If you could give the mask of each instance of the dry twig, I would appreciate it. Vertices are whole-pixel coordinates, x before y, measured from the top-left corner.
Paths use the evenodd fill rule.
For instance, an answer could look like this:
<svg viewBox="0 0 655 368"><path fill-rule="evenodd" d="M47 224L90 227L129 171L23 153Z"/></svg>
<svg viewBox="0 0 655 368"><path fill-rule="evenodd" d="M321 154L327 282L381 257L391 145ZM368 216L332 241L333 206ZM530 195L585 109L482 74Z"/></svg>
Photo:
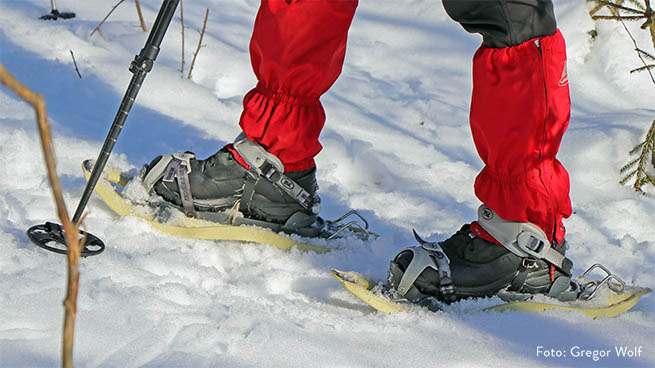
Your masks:
<svg viewBox="0 0 655 368"><path fill-rule="evenodd" d="M183 0L180 0L179 5L180 5L180 9L181 31L181 36L182 40L181 47L182 47L181 54L181 67L180 69L181 75L182 78L184 74L184 67L185 61L184 57L185 49L185 38L184 34L185 28L184 24L183 11Z"/></svg>
<svg viewBox="0 0 655 368"><path fill-rule="evenodd" d="M62 367L73 367L72 357L79 279L79 271L78 266L81 250L81 242L77 235L80 223L71 223L64 201L60 182L56 170L56 163L54 157L50 127L47 121L46 107L43 95L35 93L14 78L0 62L0 82L11 90L18 96L30 104L35 110L48 177L56 204L58 216L62 222L68 247L67 295L63 303L65 311L62 351Z"/></svg>
<svg viewBox="0 0 655 368"><path fill-rule="evenodd" d="M104 37L102 34L102 32L100 29L101 27L104 23L117 7L125 1L126 0L121 0L115 5L114 5L110 11L104 18L96 27L90 34L89 37L93 36L93 35L97 30L101 35L101 37L105 38Z"/></svg>
<svg viewBox="0 0 655 368"><path fill-rule="evenodd" d="M199 41L195 52L194 53L191 65L188 74L187 79L191 79L192 72L196 59L201 47L202 47L202 41L205 31L209 13L209 8L207 8L203 24L202 32L201 30Z"/></svg>
<svg viewBox="0 0 655 368"><path fill-rule="evenodd" d="M137 12L140 22L141 27L143 31L143 32L147 32L147 28L143 18L142 12L141 11L140 2L139 0L135 0L135 3Z"/></svg>
<svg viewBox="0 0 655 368"><path fill-rule="evenodd" d="M73 61L74 63L75 69L79 78L82 79L82 77L81 75L77 64L72 50L69 50Z"/></svg>

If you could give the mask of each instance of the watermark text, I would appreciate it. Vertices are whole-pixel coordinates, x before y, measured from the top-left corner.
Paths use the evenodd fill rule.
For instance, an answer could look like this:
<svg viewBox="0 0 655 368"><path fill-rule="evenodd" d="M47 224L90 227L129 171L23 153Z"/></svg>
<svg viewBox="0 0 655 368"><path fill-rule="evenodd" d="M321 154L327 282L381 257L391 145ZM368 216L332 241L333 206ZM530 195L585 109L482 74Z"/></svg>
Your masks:
<svg viewBox="0 0 655 368"><path fill-rule="evenodd" d="M536 353L537 357L551 359L566 358L587 359L596 362L606 358L640 358L644 352L643 346L615 346L611 348L601 349L593 349L576 345L569 348L553 348L542 346L541 345L536 347Z"/></svg>

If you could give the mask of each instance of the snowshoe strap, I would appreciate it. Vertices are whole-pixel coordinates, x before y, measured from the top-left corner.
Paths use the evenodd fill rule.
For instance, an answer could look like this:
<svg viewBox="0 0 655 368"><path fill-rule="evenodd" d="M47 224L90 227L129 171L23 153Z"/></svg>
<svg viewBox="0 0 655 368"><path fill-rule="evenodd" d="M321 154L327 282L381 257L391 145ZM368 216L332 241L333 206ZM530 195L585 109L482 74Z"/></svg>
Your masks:
<svg viewBox="0 0 655 368"><path fill-rule="evenodd" d="M560 276L556 278L548 292L547 296L566 302L577 300L581 292L580 285L575 282L573 282L569 276Z"/></svg>
<svg viewBox="0 0 655 368"><path fill-rule="evenodd" d="M180 162L180 164L186 168L186 172L187 174L191 172L191 165L190 161L193 159L196 159L196 155L193 153L188 151L184 153L177 153L173 154L174 159L175 159Z"/></svg>
<svg viewBox="0 0 655 368"><path fill-rule="evenodd" d="M304 209L309 210L312 206L312 196L298 184L284 174L284 166L278 158L265 150L262 146L246 138L234 142L233 146L241 157L259 176L263 177L272 183L298 202Z"/></svg>
<svg viewBox="0 0 655 368"><path fill-rule="evenodd" d="M531 267L531 263L535 261L527 258L524 258L522 263L519 268L518 273L514 278L508 288L509 291L513 291L515 292L521 290L526 281Z"/></svg>
<svg viewBox="0 0 655 368"><path fill-rule="evenodd" d="M246 138L234 142L233 145L236 150L249 166L254 169L260 174L262 174L261 168L267 161L278 171L282 173L284 172L284 165L278 158L264 149L261 145Z"/></svg>
<svg viewBox="0 0 655 368"><path fill-rule="evenodd" d="M174 171L169 173L165 170L168 168L169 163L173 160L173 156L167 154L162 156L161 158L154 167L150 168L147 174L143 180L143 184L148 192L152 190L155 184L161 179L165 177L171 177L172 174L174 178Z"/></svg>
<svg viewBox="0 0 655 368"><path fill-rule="evenodd" d="M404 272L397 287L398 292L405 297L411 290L415 282L426 268L432 268L439 273L439 284L440 292L445 301L451 302L456 299L455 292L449 265L450 261L445 253L439 244L435 242L425 242L419 247L413 247L405 250L412 252L413 256L411 261Z"/></svg>
<svg viewBox="0 0 655 368"><path fill-rule="evenodd" d="M171 182L176 179L180 197L185 215L189 217L197 217L197 215L193 203L193 199L190 186L189 174L191 171L190 159L195 159L195 154L188 152L183 153L177 153L173 154L173 158L169 162L164 172L164 177L162 180L166 182Z"/></svg>
<svg viewBox="0 0 655 368"><path fill-rule="evenodd" d="M190 186L189 173L188 167L185 163L175 160L172 162L178 162L175 177L176 175L180 197L182 202L185 215L189 217L197 217L197 216L193 202L193 199Z"/></svg>
<svg viewBox="0 0 655 368"><path fill-rule="evenodd" d="M479 225L508 250L516 255L520 257L531 257L545 260L554 265L567 275L571 276L572 262L557 250L552 247L545 233L537 226L533 224L525 222L508 221L502 218L491 209L483 204L478 208L478 221Z"/></svg>
<svg viewBox="0 0 655 368"><path fill-rule="evenodd" d="M143 183L149 193L154 186L160 179L165 182L170 182L177 181L180 197L185 215L189 217L197 217L191 192L189 176L191 169L190 160L196 157L193 153L188 152L184 153L177 153L173 155L163 155L159 161L148 173L144 178Z"/></svg>
<svg viewBox="0 0 655 368"><path fill-rule="evenodd" d="M454 285L453 286L451 271L449 265L450 261L438 242L433 242L423 243L421 247L431 253L437 264L440 278L440 292L443 298L448 302L452 302L456 300Z"/></svg>
<svg viewBox="0 0 655 368"><path fill-rule="evenodd" d="M402 295L407 294L414 284L415 281L426 268L430 267L437 271L439 270L433 259L430 258L429 253L422 251L422 248L418 247L407 248L406 250L411 252L413 255L412 259L403 274L397 289Z"/></svg>

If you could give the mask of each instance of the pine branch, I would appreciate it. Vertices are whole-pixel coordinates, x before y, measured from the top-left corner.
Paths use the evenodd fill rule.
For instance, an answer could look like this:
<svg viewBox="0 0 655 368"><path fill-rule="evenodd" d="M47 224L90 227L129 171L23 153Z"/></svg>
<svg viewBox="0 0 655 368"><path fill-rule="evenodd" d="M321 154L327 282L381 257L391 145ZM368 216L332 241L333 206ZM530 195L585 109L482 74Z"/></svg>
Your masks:
<svg viewBox="0 0 655 368"><path fill-rule="evenodd" d="M638 14L644 15L645 11L639 9L635 9L615 3L609 1L605 1L599 0L598 3L599 5L603 5L608 7L612 10L621 10L625 11L629 13Z"/></svg>
<svg viewBox="0 0 655 368"><path fill-rule="evenodd" d="M629 153L631 155L633 155L637 153L646 143L646 141L645 141L643 142L642 142L633 148Z"/></svg>
<svg viewBox="0 0 655 368"><path fill-rule="evenodd" d="M622 179L618 182L622 185L625 185L630 179L636 175L637 171L635 170L633 170Z"/></svg>
<svg viewBox="0 0 655 368"><path fill-rule="evenodd" d="M653 64L644 66L634 69L630 70L630 73L640 72L645 71L649 71L655 69L655 64Z"/></svg>
<svg viewBox="0 0 655 368"><path fill-rule="evenodd" d="M640 9L640 10L645 12L646 10L645 4L643 4L637 0L626 0L630 3L636 8Z"/></svg>
<svg viewBox="0 0 655 368"><path fill-rule="evenodd" d="M631 172L619 182L624 185L630 178L635 177L633 188L638 191L644 191L640 188L646 183L654 184L652 175L649 174L646 169L649 158L652 164L655 169L655 119L653 122L646 136L645 140L634 148L631 152L631 154L636 154L640 148L641 150L638 158L625 165L621 170L622 173L628 170L632 167L636 166L635 170Z"/></svg>
<svg viewBox="0 0 655 368"><path fill-rule="evenodd" d="M633 43L635 50L640 50L640 47L638 45L636 40L628 28L623 21L620 21L627 34L628 34ZM644 66L648 66L648 65L644 59L644 58L640 52L636 52L639 58ZM653 15L653 11L650 7L650 5L649 0L645 0L645 2L648 6L648 10L646 11L650 14L651 18ZM649 73L652 82L655 84L655 76L651 73L649 68L644 69ZM653 45L655 49L655 38L653 38Z"/></svg>
<svg viewBox="0 0 655 368"><path fill-rule="evenodd" d="M640 20L644 18L643 16L618 16L612 15L614 16L592 16L593 21L594 20L620 20L635 21Z"/></svg>
<svg viewBox="0 0 655 368"><path fill-rule="evenodd" d="M620 169L620 173L624 173L632 168L638 163L639 159L638 158L631 161L625 165Z"/></svg>
<svg viewBox="0 0 655 368"><path fill-rule="evenodd" d="M650 184L655 186L655 176L652 176L647 174L647 177L646 175L645 181L649 182Z"/></svg>
<svg viewBox="0 0 655 368"><path fill-rule="evenodd" d="M655 56L641 49L637 48L636 51L645 59L651 61L655 61Z"/></svg>
<svg viewBox="0 0 655 368"><path fill-rule="evenodd" d="M597 12L606 7L607 7L611 10L611 6L608 4L612 2L601 0L586 0L586 1L591 3L595 3L596 5L588 14L593 15ZM625 0L615 0L615 4L621 5L623 4Z"/></svg>
<svg viewBox="0 0 655 368"><path fill-rule="evenodd" d="M589 15L593 18L594 15L599 11L605 7L605 5L596 5L593 9L589 11ZM589 2L595 2L595 0L586 0Z"/></svg>
<svg viewBox="0 0 655 368"><path fill-rule="evenodd" d="M650 31L652 44L653 44L653 48L655 49L655 12L652 8L650 2L650 0L645 0L645 7L646 5L645 13L647 16L649 21L646 23L649 23L648 27ZM645 22L644 27L646 24Z"/></svg>
<svg viewBox="0 0 655 368"><path fill-rule="evenodd" d="M586 0L597 4L589 13L593 20L615 20L621 23L633 43L638 56L643 66L631 70L630 73L647 71L654 85L655 77L652 72L655 68L655 64L649 64L645 61L655 61L655 57L638 46L637 42L626 25L624 21L632 21L645 20L640 29L649 29L654 49L655 47L655 13L651 6L650 0L618 0L614 1L596 0ZM636 178L633 186L635 190L642 191L641 186L647 183L655 185L654 176L647 172L647 164L649 160L655 170L655 120L654 120L643 142L636 145L630 152L630 156L639 155L636 159L630 161L620 169L620 174L626 174L620 181L621 185L627 183L629 179ZM611 15L596 15L603 8L608 8ZM630 14L622 16L621 12ZM634 7L627 6L626 3Z"/></svg>

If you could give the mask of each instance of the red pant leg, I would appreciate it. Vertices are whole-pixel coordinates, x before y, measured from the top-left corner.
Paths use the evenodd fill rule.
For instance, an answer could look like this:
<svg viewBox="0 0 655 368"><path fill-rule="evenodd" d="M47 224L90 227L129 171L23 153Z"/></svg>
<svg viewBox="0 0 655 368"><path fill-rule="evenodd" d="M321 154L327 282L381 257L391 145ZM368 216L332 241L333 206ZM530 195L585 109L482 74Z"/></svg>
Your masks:
<svg viewBox="0 0 655 368"><path fill-rule="evenodd" d="M255 24L250 46L251 60L259 84L244 97L244 109L240 121L240 126L249 139L259 143L283 162L287 171L299 171L314 167L314 158L322 148L318 140L325 121L325 113L319 99L333 84L341 72L346 50L347 35L358 1L351 0L262 0Z"/></svg>
<svg viewBox="0 0 655 368"><path fill-rule="evenodd" d="M568 125L570 114L570 101L566 65L566 55L564 39L559 30L555 35L539 38L541 51L532 39L516 46L501 48L489 48L482 46L475 54L473 64L473 90L470 121L476 147L486 166L476 179L475 191L478 198L504 218L509 220L534 223L544 230L552 241L553 234L560 243L563 238L565 231L561 221L572 213L569 195L569 175L556 157L562 137Z"/></svg>

